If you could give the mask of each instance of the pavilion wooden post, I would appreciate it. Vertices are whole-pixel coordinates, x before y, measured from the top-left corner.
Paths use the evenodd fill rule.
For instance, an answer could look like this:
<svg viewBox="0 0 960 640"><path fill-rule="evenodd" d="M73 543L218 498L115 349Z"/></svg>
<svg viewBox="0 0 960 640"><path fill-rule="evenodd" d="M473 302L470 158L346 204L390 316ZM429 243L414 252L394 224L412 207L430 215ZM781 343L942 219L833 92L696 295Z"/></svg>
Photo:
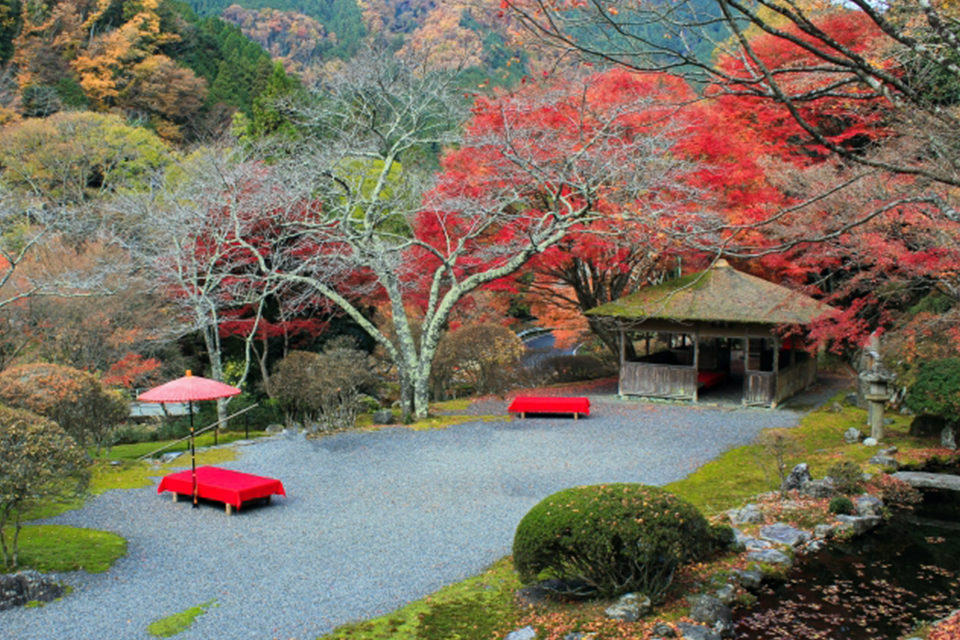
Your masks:
<svg viewBox="0 0 960 640"><path fill-rule="evenodd" d="M773 338L773 363L772 365L774 378L773 391L773 397L771 401L771 408L776 408L778 399L779 389L779 353L780 341L778 336L774 335Z"/></svg>
<svg viewBox="0 0 960 640"><path fill-rule="evenodd" d="M694 330L693 339L693 367L695 375L694 376L693 402L698 402L698 382L697 373L699 369L699 328Z"/></svg>
<svg viewBox="0 0 960 640"><path fill-rule="evenodd" d="M618 396L623 397L622 381L625 359L625 344L626 334L623 326L621 323L619 330L619 363L620 361L618 379Z"/></svg>
<svg viewBox="0 0 960 640"><path fill-rule="evenodd" d="M747 402L747 393L749 381L750 342L749 334L745 334L743 341L744 345L743 352L743 372L742 395L741 403L746 406Z"/></svg>

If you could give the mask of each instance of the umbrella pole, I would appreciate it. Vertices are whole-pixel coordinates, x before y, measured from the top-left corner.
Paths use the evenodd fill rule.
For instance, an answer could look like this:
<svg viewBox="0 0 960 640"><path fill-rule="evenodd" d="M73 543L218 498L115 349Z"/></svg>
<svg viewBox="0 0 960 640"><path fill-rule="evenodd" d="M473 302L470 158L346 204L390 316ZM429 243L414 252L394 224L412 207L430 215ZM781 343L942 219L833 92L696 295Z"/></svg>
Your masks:
<svg viewBox="0 0 960 640"><path fill-rule="evenodd" d="M195 450L194 427L194 419L192 405L192 401L188 402L190 418L190 437L191 457L192 479L192 486L193 508L198 508L198 495L197 486L196 463Z"/></svg>

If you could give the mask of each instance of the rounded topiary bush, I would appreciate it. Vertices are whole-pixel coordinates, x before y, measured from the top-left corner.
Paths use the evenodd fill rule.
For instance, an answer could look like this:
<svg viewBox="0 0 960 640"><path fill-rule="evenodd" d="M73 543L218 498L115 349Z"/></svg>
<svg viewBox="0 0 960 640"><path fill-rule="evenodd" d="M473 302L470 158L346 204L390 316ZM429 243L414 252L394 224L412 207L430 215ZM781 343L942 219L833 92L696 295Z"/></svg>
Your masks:
<svg viewBox="0 0 960 640"><path fill-rule="evenodd" d="M532 508L518 525L513 544L513 561L522 581L528 584L542 575L584 588L589 594L607 597L634 591L655 599L667 589L677 566L709 556L723 536L716 536L708 523L694 506L659 488L637 484L608 484L572 488L551 495Z"/></svg>
<svg viewBox="0 0 960 640"><path fill-rule="evenodd" d="M829 511L834 514L841 515L847 515L855 513L855 508L853 503L847 496L834 496L829 503Z"/></svg>
<svg viewBox="0 0 960 640"><path fill-rule="evenodd" d="M918 368L916 379L909 389L905 399L905 403L915 414L939 416L947 420L955 420L960 411L960 358L946 358L924 362Z"/></svg>

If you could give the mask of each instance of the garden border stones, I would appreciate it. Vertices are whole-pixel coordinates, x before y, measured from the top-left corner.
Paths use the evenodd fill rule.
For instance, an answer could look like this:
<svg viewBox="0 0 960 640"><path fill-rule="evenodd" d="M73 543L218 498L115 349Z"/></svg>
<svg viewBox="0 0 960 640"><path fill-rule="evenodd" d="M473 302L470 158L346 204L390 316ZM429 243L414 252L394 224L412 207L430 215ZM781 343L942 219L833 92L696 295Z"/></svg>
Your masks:
<svg viewBox="0 0 960 640"><path fill-rule="evenodd" d="M63 596L65 589L64 585L34 570L26 570L17 573L9 574L0 574L0 610L26 605L31 602L49 602Z"/></svg>

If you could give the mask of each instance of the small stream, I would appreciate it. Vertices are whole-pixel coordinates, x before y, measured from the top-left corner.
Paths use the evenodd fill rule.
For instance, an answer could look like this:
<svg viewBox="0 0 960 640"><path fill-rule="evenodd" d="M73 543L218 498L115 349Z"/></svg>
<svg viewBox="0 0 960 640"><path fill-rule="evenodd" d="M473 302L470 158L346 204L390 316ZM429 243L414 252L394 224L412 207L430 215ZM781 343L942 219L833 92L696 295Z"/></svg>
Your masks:
<svg viewBox="0 0 960 640"><path fill-rule="evenodd" d="M844 545L804 557L785 583L764 588L754 608L737 613L735 637L742 640L895 640L912 630L918 622L942 618L960 606L960 501L955 497L927 494L924 504L913 514L896 518L876 531Z"/></svg>

